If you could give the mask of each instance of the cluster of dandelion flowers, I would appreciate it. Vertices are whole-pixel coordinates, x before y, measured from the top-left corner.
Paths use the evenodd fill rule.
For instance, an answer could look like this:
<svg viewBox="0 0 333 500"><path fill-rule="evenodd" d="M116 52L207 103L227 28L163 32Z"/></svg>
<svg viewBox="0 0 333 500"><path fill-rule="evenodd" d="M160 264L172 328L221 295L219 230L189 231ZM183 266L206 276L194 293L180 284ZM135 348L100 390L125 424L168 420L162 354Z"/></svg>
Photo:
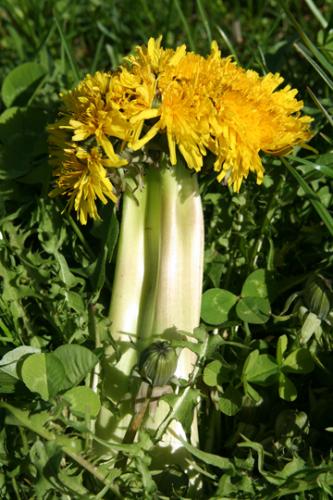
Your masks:
<svg viewBox="0 0 333 500"><path fill-rule="evenodd" d="M96 204L98 198L104 204L109 199L116 201L118 194L112 182L118 167L131 168L131 152L150 148L162 135L166 140L159 141L159 148L169 154L170 165L176 165L179 153L183 158L187 166L197 172L201 170L207 153L214 154L213 167L219 181L223 180L237 192L250 171L256 173L258 184L263 180L263 168L260 151L278 155L284 154L296 145L305 143L310 137L309 125L311 118L300 113L304 103L296 99L297 91L288 85L279 89L284 79L278 74L268 74L262 77L253 71L240 68L230 57L222 58L215 42L207 58L187 51L185 45L175 49L162 49L160 39L150 39L147 46L137 47L134 55L127 58L117 72L89 75L73 90L63 95L63 104L58 121L50 127L51 156L55 165L56 186L51 195L67 195L69 208L74 207L81 222L85 225L88 215L98 219Z"/></svg>

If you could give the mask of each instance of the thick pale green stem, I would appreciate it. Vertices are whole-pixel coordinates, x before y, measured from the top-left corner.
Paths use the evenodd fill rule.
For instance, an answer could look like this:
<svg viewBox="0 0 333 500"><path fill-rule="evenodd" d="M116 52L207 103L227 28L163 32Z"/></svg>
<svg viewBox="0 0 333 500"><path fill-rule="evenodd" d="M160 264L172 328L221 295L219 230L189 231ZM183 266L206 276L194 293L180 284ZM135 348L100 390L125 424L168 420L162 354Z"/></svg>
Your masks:
<svg viewBox="0 0 333 500"><path fill-rule="evenodd" d="M132 411L133 387L130 383L130 374L138 359L138 353L136 345L139 315L144 276L144 258L145 234L144 230L146 207L147 189L145 185L141 190L137 189L134 193L125 193L123 199L122 219L118 247L116 266L109 314L111 323L110 332L117 346L117 353L111 345L106 351L106 358L103 367L103 385L102 390L104 397L113 402L118 408L117 418L113 418L113 412L105 406L102 407L96 426L96 434L102 438L121 442L131 419Z"/></svg>
<svg viewBox="0 0 333 500"><path fill-rule="evenodd" d="M112 337L122 345L123 354L118 363L112 348L108 353L107 365L104 372L104 394L118 406L118 417L114 417L109 410L103 409L98 425L100 436L111 440L120 439L124 435L130 419L133 414L133 404L138 395L138 389L130 373L136 363L138 352L161 336L172 335L177 329L191 333L199 325L201 299L203 264L203 248L204 242L202 209L196 176L183 166L169 167L163 165L158 169L150 167L145 177L145 189L137 195L138 205L129 195L125 195L115 278L110 313ZM196 360L195 354L190 349L183 349L179 357L176 376L187 379L192 371ZM166 403L159 402L157 410L150 411L145 426L156 429L165 417L169 409ZM164 443L174 449L181 445L174 436L186 437L180 425L175 423L171 433L164 436ZM129 347L129 338L133 343L133 347ZM146 390L141 386L142 396Z"/></svg>
<svg viewBox="0 0 333 500"><path fill-rule="evenodd" d="M145 220L144 223L144 233L145 237L144 244L144 276L143 285L140 303L140 312L138 320L138 327L137 331L138 339L143 340L143 345L155 333L154 329L156 302L158 288L157 285L159 272L161 251L161 186L160 171L156 169L150 169L146 175L147 196Z"/></svg>
<svg viewBox="0 0 333 500"><path fill-rule="evenodd" d="M172 170L165 168L160 171L161 183L160 257L159 266L159 272L156 278L156 300L154 308L154 318L153 330L156 335L161 335L168 330L182 330L191 333L199 325L201 304L204 242L204 227L201 200L196 176L183 166L178 165ZM196 361L196 355L190 349L183 349L180 354L175 376L187 379L192 371ZM164 436L163 443L175 450L182 445L175 436L187 438L179 422L173 421L168 432ZM147 424L158 428L168 411L167 404L161 401L156 412L151 414ZM196 417L192 429L192 442L197 443Z"/></svg>

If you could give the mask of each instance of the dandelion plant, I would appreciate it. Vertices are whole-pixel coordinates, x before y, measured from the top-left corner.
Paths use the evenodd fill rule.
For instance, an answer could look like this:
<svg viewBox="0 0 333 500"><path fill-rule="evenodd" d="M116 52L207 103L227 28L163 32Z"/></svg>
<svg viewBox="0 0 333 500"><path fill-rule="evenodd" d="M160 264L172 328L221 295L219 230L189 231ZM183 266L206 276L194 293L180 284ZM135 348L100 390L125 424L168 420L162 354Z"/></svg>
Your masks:
<svg viewBox="0 0 333 500"><path fill-rule="evenodd" d="M130 442L136 439L141 428L153 433L164 426L170 409L163 395L178 390L176 380L181 381L181 387L194 383L192 375L197 362L198 345L201 340L196 337L200 316L203 267L204 235L203 214L197 173L214 174L223 189L240 190L242 182L250 172L255 173L258 185L262 183L264 174L261 153L284 155L297 145L302 146L310 137L310 117L300 114L304 103L296 98L297 91L288 85L283 87L283 78L278 74L260 75L254 71L242 69L230 57L222 58L216 42L212 43L210 54L206 57L187 51L184 45L174 50L161 48L161 38L151 38L146 46L137 47L116 72L89 75L71 91L63 94L59 120L49 128L52 161L54 165L55 186L50 196L66 196L68 210L74 209L81 224L87 224L88 218L99 219L98 205L113 202L118 208L122 203L120 235L110 310L110 318L112 342L106 348L101 368L99 390L104 403L96 424L96 433L110 443ZM163 432L162 442L173 454L189 436L175 417ZM196 416L190 429L192 443L197 444Z"/></svg>

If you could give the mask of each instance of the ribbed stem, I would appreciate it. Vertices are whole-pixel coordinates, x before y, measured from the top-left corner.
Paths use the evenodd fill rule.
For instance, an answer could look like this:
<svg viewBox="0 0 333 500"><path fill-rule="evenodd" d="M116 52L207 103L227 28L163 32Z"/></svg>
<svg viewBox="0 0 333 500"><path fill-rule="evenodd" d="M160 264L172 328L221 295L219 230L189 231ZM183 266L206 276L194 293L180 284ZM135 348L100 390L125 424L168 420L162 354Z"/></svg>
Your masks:
<svg viewBox="0 0 333 500"><path fill-rule="evenodd" d="M168 331L180 330L191 333L199 325L201 304L204 244L204 226L201 200L196 176L183 166L178 164L174 169L162 168L160 172L161 184L161 212L160 237L161 245L159 267L159 272L156 278L156 285L155 320L152 328L156 335L160 335ZM177 377L187 379L192 371L196 361L196 356L191 350L186 348L180 352L176 373ZM171 451L175 451L181 444L174 435L187 439L179 422L173 421L170 427L173 432L165 434L163 444L171 447ZM146 423L148 427L158 428L167 414L169 409L166 403L160 402L156 411L150 413L150 417ZM196 417L192 429L192 442L197 443Z"/></svg>
<svg viewBox="0 0 333 500"><path fill-rule="evenodd" d="M145 180L147 188L147 198L145 214L144 231L144 267L145 271L144 276L142 292L140 303L140 312L138 320L138 331L137 329L138 338L144 342L141 349L154 333L155 312L160 261L161 245L160 227L161 223L161 190L160 171L156 169L151 169L147 171Z"/></svg>
<svg viewBox="0 0 333 500"><path fill-rule="evenodd" d="M138 388L130 374L137 359L138 352L161 336L179 330L191 333L199 325L201 299L203 264L203 247L204 241L202 208L196 177L182 165L171 167L161 164L160 168L149 167L145 177L145 189L137 195L138 205L129 195L125 195L115 278L110 311L111 329L114 340L121 343L122 358L117 362L113 348L109 348L107 363L104 372L104 394L117 405L121 419L114 418L108 410L103 409L99 423L99 435L105 439L121 439L125 434L133 412L133 404L138 395ZM183 349L179 357L176 376L187 379L192 371L197 356L189 349ZM150 411L145 426L156 429L165 417L169 409L166 403L159 402L157 410ZM185 438L185 433L177 422L173 427L173 434L164 436L164 443L175 449L179 447L175 434ZM147 388L142 385L139 394L144 396ZM128 346L129 334L134 346Z"/></svg>
<svg viewBox="0 0 333 500"><path fill-rule="evenodd" d="M112 413L106 406L102 406L96 426L96 434L103 439L121 442L131 419L132 413L133 390L137 390L133 384L130 374L138 359L138 352L136 346L138 323L144 276L144 249L145 245L144 228L146 210L147 190L145 185L141 190L137 189L134 193L125 192L123 199L122 216L115 272L109 316L111 323L110 332L114 341L117 345L117 353L112 345L106 350L105 361L103 365L103 383L102 390L104 398L113 402L118 408L120 417L114 418Z"/></svg>

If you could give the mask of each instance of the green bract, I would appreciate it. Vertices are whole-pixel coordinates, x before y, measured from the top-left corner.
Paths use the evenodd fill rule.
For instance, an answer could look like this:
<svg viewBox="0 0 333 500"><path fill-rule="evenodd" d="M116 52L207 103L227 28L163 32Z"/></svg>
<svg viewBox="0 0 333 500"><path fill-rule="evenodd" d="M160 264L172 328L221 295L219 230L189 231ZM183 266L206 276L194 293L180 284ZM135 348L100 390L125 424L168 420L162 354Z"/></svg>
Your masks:
<svg viewBox="0 0 333 500"><path fill-rule="evenodd" d="M177 365L177 354L174 348L167 342L160 341L154 343L143 351L140 356L139 363L139 369L141 376L154 386L162 386L166 384L175 372Z"/></svg>

